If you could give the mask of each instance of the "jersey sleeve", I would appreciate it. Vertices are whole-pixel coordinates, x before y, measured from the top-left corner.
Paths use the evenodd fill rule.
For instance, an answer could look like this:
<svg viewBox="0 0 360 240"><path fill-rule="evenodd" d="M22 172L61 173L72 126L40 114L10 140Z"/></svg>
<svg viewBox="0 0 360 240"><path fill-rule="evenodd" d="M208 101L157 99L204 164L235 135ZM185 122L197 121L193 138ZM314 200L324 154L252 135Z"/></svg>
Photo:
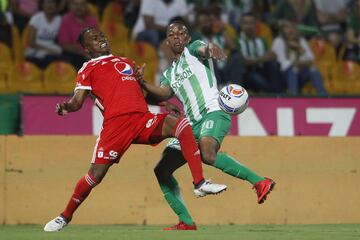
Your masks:
<svg viewBox="0 0 360 240"><path fill-rule="evenodd" d="M83 67L78 71L78 73L76 81L76 86L74 91L76 91L80 89L87 90L92 90L92 81L91 72L91 68L87 66L87 63L84 63Z"/></svg>
<svg viewBox="0 0 360 240"><path fill-rule="evenodd" d="M37 29L39 25L39 16L40 15L36 14L30 18L29 22L29 26L31 26Z"/></svg>
<svg viewBox="0 0 360 240"><path fill-rule="evenodd" d="M170 79L169 72L170 72L168 68L162 75L160 79L160 85L163 86L169 86L170 88Z"/></svg>
<svg viewBox="0 0 360 240"><path fill-rule="evenodd" d="M192 55L198 58L202 58L201 57L198 50L201 47L206 46L206 43L200 40L197 40L189 44L188 48L191 55Z"/></svg>

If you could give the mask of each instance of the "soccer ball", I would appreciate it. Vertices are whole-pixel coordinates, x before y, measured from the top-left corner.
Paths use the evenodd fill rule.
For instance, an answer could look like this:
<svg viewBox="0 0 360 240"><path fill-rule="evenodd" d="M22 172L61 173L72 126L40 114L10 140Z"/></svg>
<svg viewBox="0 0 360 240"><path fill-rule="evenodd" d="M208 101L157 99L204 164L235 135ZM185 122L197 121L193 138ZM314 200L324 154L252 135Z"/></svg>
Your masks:
<svg viewBox="0 0 360 240"><path fill-rule="evenodd" d="M230 84L225 86L220 90L218 100L220 108L225 112L232 115L236 115L241 113L247 108L249 100L248 99L248 94L246 90L241 86L236 84Z"/></svg>

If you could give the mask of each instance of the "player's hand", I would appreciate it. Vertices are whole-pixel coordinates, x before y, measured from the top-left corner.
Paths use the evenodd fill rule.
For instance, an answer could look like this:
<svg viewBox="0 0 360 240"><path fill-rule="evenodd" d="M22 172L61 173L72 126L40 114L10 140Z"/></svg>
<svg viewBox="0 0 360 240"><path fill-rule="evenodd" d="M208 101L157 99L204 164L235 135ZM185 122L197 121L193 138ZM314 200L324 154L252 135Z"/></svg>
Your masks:
<svg viewBox="0 0 360 240"><path fill-rule="evenodd" d="M135 65L135 75L141 86L142 84L143 86L144 80L145 82L144 77L144 71L146 67L146 63L144 63L141 67L137 65Z"/></svg>
<svg viewBox="0 0 360 240"><path fill-rule="evenodd" d="M170 113L175 114L177 116L181 116L181 110L175 105L171 103L167 102L166 102L164 106L166 111Z"/></svg>
<svg viewBox="0 0 360 240"><path fill-rule="evenodd" d="M66 103L64 102L62 103L58 103L56 106L56 113L61 116L64 116L68 114L68 111L66 109Z"/></svg>
<svg viewBox="0 0 360 240"><path fill-rule="evenodd" d="M206 45L206 50L208 53L210 58L212 58L216 60L224 60L228 57L227 56L222 49L215 44L211 43L208 43L207 47Z"/></svg>

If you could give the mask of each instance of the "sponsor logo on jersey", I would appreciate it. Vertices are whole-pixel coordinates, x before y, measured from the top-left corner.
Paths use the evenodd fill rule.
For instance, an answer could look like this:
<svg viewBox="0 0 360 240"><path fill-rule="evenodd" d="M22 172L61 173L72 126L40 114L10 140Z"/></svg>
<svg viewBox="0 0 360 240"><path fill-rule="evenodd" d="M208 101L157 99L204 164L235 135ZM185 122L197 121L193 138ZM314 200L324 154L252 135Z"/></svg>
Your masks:
<svg viewBox="0 0 360 240"><path fill-rule="evenodd" d="M123 81L136 81L136 78L134 76L130 76L133 75L133 70L131 66L127 63L123 62L116 62L114 66L117 71L122 75L126 75L124 76L122 76L121 79Z"/></svg>
<svg viewBox="0 0 360 240"><path fill-rule="evenodd" d="M184 80L185 80L192 76L193 74L192 69L191 71L190 67L186 67L181 73L176 73L175 77L175 81L172 83L170 84L173 89L175 93L177 89L183 85Z"/></svg>
<svg viewBox="0 0 360 240"><path fill-rule="evenodd" d="M97 154L97 158L103 158L104 156L104 152L100 150L99 150Z"/></svg>
<svg viewBox="0 0 360 240"><path fill-rule="evenodd" d="M123 76L121 79L124 81L131 80L132 81L136 81L136 78L133 76Z"/></svg>
<svg viewBox="0 0 360 240"><path fill-rule="evenodd" d="M116 62L114 66L115 68L120 74L127 75L129 76L133 74L133 71L131 67L128 63L122 62Z"/></svg>
<svg viewBox="0 0 360 240"><path fill-rule="evenodd" d="M115 159L118 157L118 152L117 152L113 150L109 151L109 153L110 159L114 160Z"/></svg>
<svg viewBox="0 0 360 240"><path fill-rule="evenodd" d="M149 119L146 125L146 128L150 128L156 121L157 120L157 116L156 115L151 119Z"/></svg>

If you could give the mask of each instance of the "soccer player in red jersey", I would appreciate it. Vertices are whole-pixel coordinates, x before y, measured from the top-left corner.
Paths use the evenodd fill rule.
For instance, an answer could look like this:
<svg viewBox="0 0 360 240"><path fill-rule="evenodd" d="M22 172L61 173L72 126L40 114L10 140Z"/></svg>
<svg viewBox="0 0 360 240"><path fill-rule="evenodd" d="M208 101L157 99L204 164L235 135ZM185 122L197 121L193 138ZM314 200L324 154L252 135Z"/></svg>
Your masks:
<svg viewBox="0 0 360 240"><path fill-rule="evenodd" d="M108 170L114 163L118 163L121 157L132 143L143 144L151 144L158 143L166 138L175 137L179 140L183 154L189 165L193 178L195 188L194 193L199 197L224 191L227 186L213 183L203 178L200 152L195 141L190 124L186 118L180 118L170 114L153 114L149 112L144 94L136 77L132 61L128 59L111 55L107 39L102 32L94 28L87 28L79 35L79 42L92 59L84 64L78 73L74 96L69 101L57 104L56 112L62 116L80 109L89 93L95 97L95 103L101 111L104 117L103 127L95 146L90 168L87 174L79 180L71 197L65 209L60 215L49 222L44 227L44 231L58 231L65 227L71 220L74 212L87 197L93 188L101 182Z"/></svg>

